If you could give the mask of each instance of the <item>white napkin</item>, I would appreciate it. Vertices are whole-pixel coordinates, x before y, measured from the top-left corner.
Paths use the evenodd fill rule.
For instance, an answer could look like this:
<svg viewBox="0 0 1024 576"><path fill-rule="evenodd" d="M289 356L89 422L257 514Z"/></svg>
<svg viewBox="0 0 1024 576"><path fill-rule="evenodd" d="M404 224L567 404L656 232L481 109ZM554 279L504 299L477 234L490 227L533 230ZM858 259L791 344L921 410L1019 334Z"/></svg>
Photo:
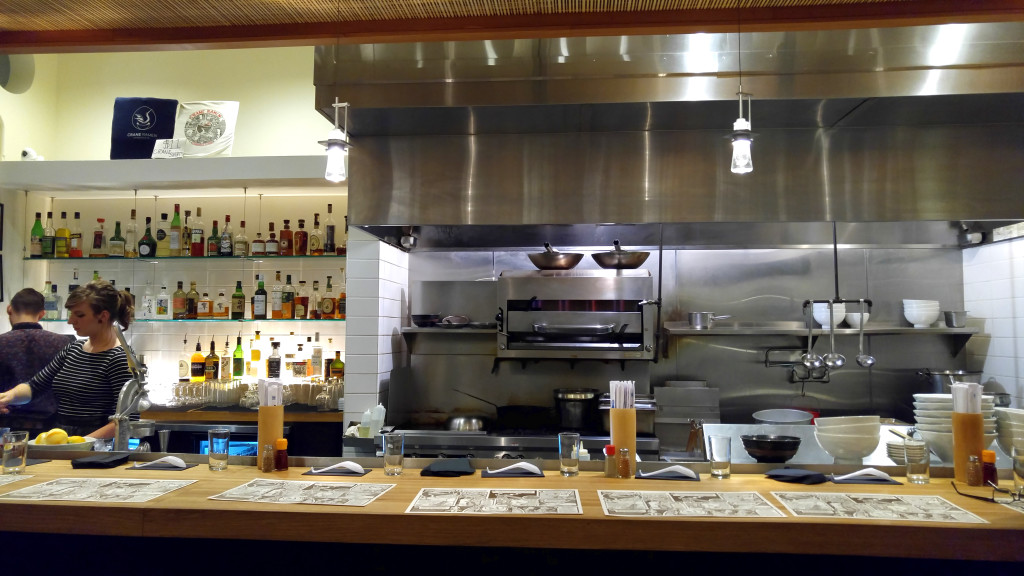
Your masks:
<svg viewBox="0 0 1024 576"><path fill-rule="evenodd" d="M147 467L153 465L161 464L173 466L179 468L186 468L186 463L181 458L174 456L166 456L155 460L143 463L136 463L134 467L139 468Z"/></svg>
<svg viewBox="0 0 1024 576"><path fill-rule="evenodd" d="M687 468L678 464L650 472L637 471L637 475L643 478L678 475L682 475L691 478L698 478L697 474L688 468Z"/></svg>
<svg viewBox="0 0 1024 576"><path fill-rule="evenodd" d="M328 471L338 468L343 468L362 475L365 471L361 465L350 461L343 461L325 468L317 469L311 466L310 472L314 474L322 473Z"/></svg>
<svg viewBox="0 0 1024 576"><path fill-rule="evenodd" d="M488 467L486 471L493 474L519 470L523 470L538 475L542 474L541 470L534 464L527 462L520 462L496 470L492 470Z"/></svg>
<svg viewBox="0 0 1024 576"><path fill-rule="evenodd" d="M833 476L833 480L844 480L864 477L869 476L887 480L892 480L891 476L886 473L873 468L867 468L862 470L841 476Z"/></svg>

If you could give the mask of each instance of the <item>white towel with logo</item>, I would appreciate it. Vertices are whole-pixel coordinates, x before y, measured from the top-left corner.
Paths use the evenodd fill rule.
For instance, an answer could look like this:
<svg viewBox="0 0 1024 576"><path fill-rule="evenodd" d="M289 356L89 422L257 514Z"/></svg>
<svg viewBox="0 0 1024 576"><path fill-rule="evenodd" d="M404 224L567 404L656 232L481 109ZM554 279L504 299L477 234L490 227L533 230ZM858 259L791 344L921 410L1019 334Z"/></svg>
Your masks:
<svg viewBox="0 0 1024 576"><path fill-rule="evenodd" d="M231 154L239 105L238 101L195 101L180 103L175 125L174 138L184 138L184 157L205 157Z"/></svg>

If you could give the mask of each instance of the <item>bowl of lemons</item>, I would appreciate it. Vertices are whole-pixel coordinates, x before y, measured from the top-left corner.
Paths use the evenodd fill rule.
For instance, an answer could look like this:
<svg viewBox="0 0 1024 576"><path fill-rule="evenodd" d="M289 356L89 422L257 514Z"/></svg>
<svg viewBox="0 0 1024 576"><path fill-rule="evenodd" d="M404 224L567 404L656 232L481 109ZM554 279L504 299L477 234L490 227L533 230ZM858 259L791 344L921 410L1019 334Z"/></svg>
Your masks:
<svg viewBox="0 0 1024 576"><path fill-rule="evenodd" d="M94 438L87 436L70 436L63 429L56 428L43 432L28 442L29 452L38 451L52 451L65 450L88 451L93 449Z"/></svg>

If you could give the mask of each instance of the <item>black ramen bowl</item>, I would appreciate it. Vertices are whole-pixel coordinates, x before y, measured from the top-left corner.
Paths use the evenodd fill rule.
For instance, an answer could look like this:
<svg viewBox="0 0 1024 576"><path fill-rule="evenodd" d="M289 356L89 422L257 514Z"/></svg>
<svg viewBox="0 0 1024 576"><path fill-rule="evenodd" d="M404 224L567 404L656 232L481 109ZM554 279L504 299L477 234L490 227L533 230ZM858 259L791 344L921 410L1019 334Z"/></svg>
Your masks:
<svg viewBox="0 0 1024 576"><path fill-rule="evenodd" d="M762 435L740 435L745 451L759 463L782 463L791 459L797 452L801 442L801 438L793 436L771 435L760 434Z"/></svg>
<svg viewBox="0 0 1024 576"><path fill-rule="evenodd" d="M414 314L410 316L413 324L418 327L424 328L437 326L441 319L440 314Z"/></svg>

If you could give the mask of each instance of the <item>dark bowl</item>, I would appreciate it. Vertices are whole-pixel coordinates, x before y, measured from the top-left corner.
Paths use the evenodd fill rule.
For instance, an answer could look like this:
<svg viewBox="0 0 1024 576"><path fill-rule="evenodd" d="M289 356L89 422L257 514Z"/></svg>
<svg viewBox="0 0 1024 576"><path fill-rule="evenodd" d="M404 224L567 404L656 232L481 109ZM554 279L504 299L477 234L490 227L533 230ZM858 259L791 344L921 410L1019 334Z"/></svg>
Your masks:
<svg viewBox="0 0 1024 576"><path fill-rule="evenodd" d="M414 325L422 328L433 327L437 325L440 320L440 314L415 314L410 316Z"/></svg>
<svg viewBox="0 0 1024 576"><path fill-rule="evenodd" d="M801 442L800 437L763 434L759 435L740 435L745 451L759 463L783 463L792 458L797 452Z"/></svg>

